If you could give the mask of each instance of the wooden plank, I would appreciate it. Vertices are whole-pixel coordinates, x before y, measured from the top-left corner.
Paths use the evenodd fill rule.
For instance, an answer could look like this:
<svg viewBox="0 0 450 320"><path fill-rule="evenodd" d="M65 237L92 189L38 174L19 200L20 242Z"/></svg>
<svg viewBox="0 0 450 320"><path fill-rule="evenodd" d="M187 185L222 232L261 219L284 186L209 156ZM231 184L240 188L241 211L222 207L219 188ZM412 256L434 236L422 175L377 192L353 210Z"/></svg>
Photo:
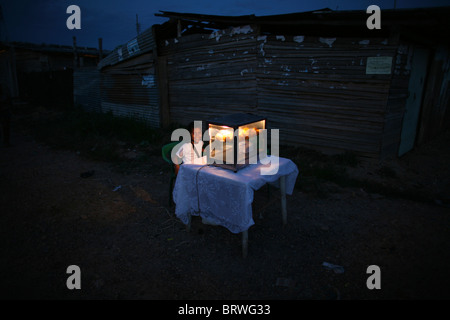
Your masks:
<svg viewBox="0 0 450 320"><path fill-rule="evenodd" d="M169 93L167 71L167 56L157 57L156 73L158 81L159 97L160 116L161 122L161 127L166 127L170 125L170 114L169 97Z"/></svg>

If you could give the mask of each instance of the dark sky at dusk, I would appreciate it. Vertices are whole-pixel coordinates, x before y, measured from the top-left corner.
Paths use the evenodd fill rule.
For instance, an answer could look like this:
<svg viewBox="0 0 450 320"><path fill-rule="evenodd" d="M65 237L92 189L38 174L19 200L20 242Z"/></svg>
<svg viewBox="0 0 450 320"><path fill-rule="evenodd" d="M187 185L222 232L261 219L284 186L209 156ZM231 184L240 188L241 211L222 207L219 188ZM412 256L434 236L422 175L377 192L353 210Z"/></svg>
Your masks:
<svg viewBox="0 0 450 320"><path fill-rule="evenodd" d="M48 44L71 45L73 36L77 37L77 45L83 47L98 47L98 38L103 38L103 48L110 50L136 37L136 14L138 14L141 32L155 24L163 24L167 19L155 16L160 10L177 12L222 15L247 15L252 14L259 16L308 11L326 8L334 10L366 10L368 6L373 4L377 5L382 9L394 9L394 2L397 8L416 8L446 6L450 6L450 0L311 0L306 1L298 0L246 0L242 1L232 0L215 1L209 0L130 0L126 1L120 0L18 0L14 1L0 0L2 10L3 20L0 25L0 31L1 41L21 41L39 44L44 43ZM69 30L66 26L66 21L70 15L66 13L67 7L73 4L78 5L81 10L81 30Z"/></svg>

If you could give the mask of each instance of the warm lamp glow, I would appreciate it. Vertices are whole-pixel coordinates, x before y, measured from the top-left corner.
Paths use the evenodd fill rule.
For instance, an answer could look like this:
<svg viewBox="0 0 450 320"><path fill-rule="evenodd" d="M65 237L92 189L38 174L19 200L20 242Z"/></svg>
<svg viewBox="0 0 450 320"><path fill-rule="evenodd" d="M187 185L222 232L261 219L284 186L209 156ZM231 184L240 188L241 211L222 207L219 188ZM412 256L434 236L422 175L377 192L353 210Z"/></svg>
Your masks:
<svg viewBox="0 0 450 320"><path fill-rule="evenodd" d="M224 142L227 139L233 139L233 132L229 130L220 130L215 136L216 140L219 140Z"/></svg>
<svg viewBox="0 0 450 320"><path fill-rule="evenodd" d="M239 137L254 136L257 134L257 130L258 129L254 128L242 127L244 128L239 128Z"/></svg>

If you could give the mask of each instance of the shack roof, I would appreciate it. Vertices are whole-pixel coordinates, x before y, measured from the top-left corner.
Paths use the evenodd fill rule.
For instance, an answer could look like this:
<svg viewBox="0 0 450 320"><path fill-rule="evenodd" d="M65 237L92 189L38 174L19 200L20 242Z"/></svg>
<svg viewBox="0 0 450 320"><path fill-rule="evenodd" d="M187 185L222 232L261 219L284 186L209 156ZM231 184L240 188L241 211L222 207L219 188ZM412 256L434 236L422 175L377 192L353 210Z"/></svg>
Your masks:
<svg viewBox="0 0 450 320"><path fill-rule="evenodd" d="M110 54L100 61L98 65L98 69L102 69L106 67L115 65L119 63L135 57L137 57L145 53L150 52L156 47L152 26L141 33L136 37L124 44L119 45L114 49L110 53Z"/></svg>
<svg viewBox="0 0 450 320"><path fill-rule="evenodd" d="M154 15L170 19L160 25L155 25L149 28L125 44L119 45L99 63L98 68L102 69L151 51L157 47L156 40L163 40L177 37L180 27L183 35L195 33L210 33L215 30L242 25L259 25L261 33L272 32L277 32L281 34L287 34L300 32L310 35L316 35L325 36L329 35L360 36L389 36L394 32L413 39L422 43L433 43L437 41L450 43L450 18L450 6L444 7L405 9L381 9L381 30L369 30L366 25L369 14L364 10L335 11L328 8L313 11L274 15L258 16L253 14L237 16L212 15L193 13L183 13L167 11L161 11Z"/></svg>
<svg viewBox="0 0 450 320"><path fill-rule="evenodd" d="M298 32L299 29L310 34L347 34L352 36L363 35L373 35L377 36L389 34L393 31L405 34L413 34L417 37L429 38L449 39L448 35L450 30L450 6L444 7L405 9L381 9L381 30L369 30L365 24L370 15L364 10L335 11L328 8L313 11L285 14L262 16L249 15L237 16L227 16L161 11L154 16L170 18L169 20L160 26L159 31L168 34L176 23L181 22L183 28L194 26L197 30L201 28L214 29L221 29L232 26L252 24L260 25L262 32L270 30L289 32Z"/></svg>
<svg viewBox="0 0 450 320"><path fill-rule="evenodd" d="M0 47L6 48L12 46L17 49L20 49L32 51L46 53L54 53L73 54L74 50L73 46L62 45L52 44L39 44L24 42L1 42ZM80 54L90 55L97 56L99 55L99 49L95 48L77 46L76 49L77 53ZM105 55L109 54L109 50L103 50L103 54Z"/></svg>
<svg viewBox="0 0 450 320"><path fill-rule="evenodd" d="M256 23L261 24L306 25L311 23L331 25L338 24L343 24L356 25L366 21L368 14L363 10L347 10L335 11L328 8L318 10L303 12L276 15L258 16L253 15L233 16L212 15L189 13L181 13L165 11L159 11L162 13L156 13L155 16L202 22L209 22L219 24L232 25ZM388 24L411 23L416 24L424 21L443 22L447 22L450 11L450 6L445 7L422 8L406 9L388 9L382 10L383 22Z"/></svg>

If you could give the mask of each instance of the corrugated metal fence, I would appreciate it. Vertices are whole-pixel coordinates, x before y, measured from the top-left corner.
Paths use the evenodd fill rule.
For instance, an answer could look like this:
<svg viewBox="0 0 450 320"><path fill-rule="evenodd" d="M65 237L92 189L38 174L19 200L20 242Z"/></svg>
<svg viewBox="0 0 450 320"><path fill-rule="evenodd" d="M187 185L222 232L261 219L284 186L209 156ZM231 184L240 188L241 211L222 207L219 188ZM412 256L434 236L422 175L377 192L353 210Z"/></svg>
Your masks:
<svg viewBox="0 0 450 320"><path fill-rule="evenodd" d="M155 69L151 52L107 68L102 71L102 77L101 86L102 96L101 107L103 112L107 112L111 111L115 116L129 117L146 123L153 127L160 127L160 115L159 106L158 89L155 77Z"/></svg>
<svg viewBox="0 0 450 320"><path fill-rule="evenodd" d="M160 114L158 85L155 74L154 58L155 44L152 27L143 32L134 39L114 49L112 53L103 59L96 68L81 68L74 71L74 103L80 105L86 110L96 112L111 112L114 116L129 117L144 122L153 127L160 127Z"/></svg>
<svg viewBox="0 0 450 320"><path fill-rule="evenodd" d="M91 112L101 112L100 73L96 67L90 67L88 68L79 68L74 70L73 76L74 98L74 106L81 106L85 110Z"/></svg>

